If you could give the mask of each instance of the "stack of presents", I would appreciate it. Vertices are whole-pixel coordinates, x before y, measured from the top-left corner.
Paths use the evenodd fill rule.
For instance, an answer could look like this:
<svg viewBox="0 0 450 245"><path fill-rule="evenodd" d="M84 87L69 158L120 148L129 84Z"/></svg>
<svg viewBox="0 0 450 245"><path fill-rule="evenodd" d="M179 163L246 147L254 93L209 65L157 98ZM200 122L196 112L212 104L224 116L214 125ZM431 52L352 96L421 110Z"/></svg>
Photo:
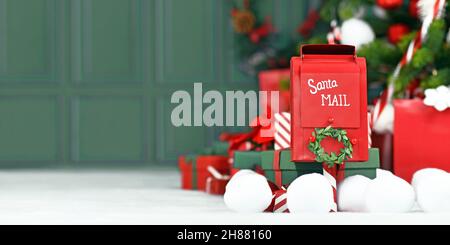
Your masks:
<svg viewBox="0 0 450 245"><path fill-rule="evenodd" d="M183 189L205 191L210 194L223 195L228 181L238 170L249 169L261 174L280 188L287 186L301 175L313 173L324 173L327 163L334 162L341 164L328 164L328 168L335 167L336 179L360 174L373 180L380 165L379 149L371 146L371 122L367 104L366 60L355 56L355 47L344 45L306 45L301 47L301 56L292 58L290 70L273 70L259 73L259 90L270 93L276 91L280 97L276 111L270 101L261 100L266 109L264 117L259 116L248 133L229 134L225 133L220 136L220 140L201 153L181 156L179 162ZM442 132L448 132L450 127L435 132L423 123L419 116L424 111L432 113L428 108L421 111L417 109L409 110L409 116L399 110L395 125L395 139L394 158L399 158L391 170L398 176L410 182L413 172L425 167L438 167L449 171L448 157L443 156L445 146L438 141L434 144L429 141L418 142L414 139L419 136L427 135L438 139ZM438 125L450 118L447 113L438 117L448 117L441 121L432 121L435 115L428 115L426 121ZM426 145L425 150L434 153L431 157L416 147L415 144ZM418 133L408 125L408 119L422 130ZM319 135L331 128L338 130L327 134L319 139ZM261 133L271 127L273 133L268 137ZM262 120L270 120L269 127L267 123L263 124ZM342 137L351 144L344 145ZM401 102L396 102L398 109L402 106ZM415 105L420 109L423 105ZM431 158L434 162L426 162ZM416 149L413 153L409 149ZM442 154L435 154L438 150ZM402 137L396 136L404 133Z"/></svg>
<svg viewBox="0 0 450 245"><path fill-rule="evenodd" d="M370 147L367 106L365 67L364 60L359 58L355 61L348 58L354 56L354 48L342 45L331 46L309 45L302 48L303 58L293 58L292 63L293 74L288 70L275 70L259 73L259 85L261 91L267 91L269 99L272 91L277 91L279 95L278 112L274 113L271 102L262 99L266 109L264 117L258 117L252 127L250 132L234 134L221 134L220 139L202 153L182 156L178 159L181 172L183 189L195 189L218 195L224 194L226 185L230 178L239 170L248 169L261 174L280 188L287 186L299 176L312 173L323 173L324 163L316 161L317 156L307 149L313 131L317 128L324 128L331 126L338 128L345 128L353 141L353 151L352 158L345 162L345 166L338 169L343 176L362 175L372 179L376 177L376 169L380 166L378 149ZM316 53L325 52L331 53L328 58L334 58L340 63L335 66L324 65L318 67L317 63L323 57L316 57ZM338 150L341 146L340 141L326 138L320 143L325 149ZM318 84L329 79L336 81L329 84ZM301 79L306 79L306 83L315 86L304 86ZM271 120L263 125L262 120ZM304 69L300 75L299 66ZM322 94L327 94L324 100ZM265 130L266 135L261 134Z"/></svg>

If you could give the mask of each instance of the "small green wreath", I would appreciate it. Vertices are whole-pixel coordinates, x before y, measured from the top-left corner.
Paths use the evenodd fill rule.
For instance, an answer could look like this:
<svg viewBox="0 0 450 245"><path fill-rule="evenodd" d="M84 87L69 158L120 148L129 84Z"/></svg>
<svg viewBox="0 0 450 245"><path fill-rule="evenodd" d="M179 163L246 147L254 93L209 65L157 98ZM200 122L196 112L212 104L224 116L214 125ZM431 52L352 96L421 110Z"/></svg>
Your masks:
<svg viewBox="0 0 450 245"><path fill-rule="evenodd" d="M335 129L330 126L326 128L316 128L312 134L308 148L316 157L315 161L325 163L331 168L334 164L341 164L345 161L352 157L353 149L352 143L349 139L345 130L339 129ZM344 148L340 149L340 154L336 155L333 151L331 154L326 153L324 149L321 145L321 141L327 137L331 137L344 144Z"/></svg>

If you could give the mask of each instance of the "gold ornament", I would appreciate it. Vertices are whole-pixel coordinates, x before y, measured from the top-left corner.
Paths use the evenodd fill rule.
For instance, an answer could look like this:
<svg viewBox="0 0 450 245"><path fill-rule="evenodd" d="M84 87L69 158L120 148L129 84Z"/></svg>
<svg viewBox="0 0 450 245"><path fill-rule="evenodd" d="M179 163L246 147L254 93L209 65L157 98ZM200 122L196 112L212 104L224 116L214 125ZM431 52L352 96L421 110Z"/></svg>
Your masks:
<svg viewBox="0 0 450 245"><path fill-rule="evenodd" d="M233 13L233 25L235 32L242 34L246 34L250 33L253 29L255 25L256 21L256 19L254 15L251 11L245 10L238 10Z"/></svg>

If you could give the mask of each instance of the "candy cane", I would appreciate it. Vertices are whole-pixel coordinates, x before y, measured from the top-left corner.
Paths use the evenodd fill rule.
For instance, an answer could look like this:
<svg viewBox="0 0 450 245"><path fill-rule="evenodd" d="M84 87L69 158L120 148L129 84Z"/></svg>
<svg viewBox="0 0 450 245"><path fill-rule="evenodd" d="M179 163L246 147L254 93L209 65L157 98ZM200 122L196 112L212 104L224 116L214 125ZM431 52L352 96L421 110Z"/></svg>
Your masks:
<svg viewBox="0 0 450 245"><path fill-rule="evenodd" d="M274 123L275 131L274 138L275 144L274 146L275 150L279 150L286 149L290 148L291 142L291 117L290 113L286 112L280 112L282 113L277 113L274 115L275 119L275 125Z"/></svg>
<svg viewBox="0 0 450 245"><path fill-rule="evenodd" d="M273 212L276 213L289 213L289 211L287 205L287 194L285 189L283 189L275 191L274 196L274 205Z"/></svg>
<svg viewBox="0 0 450 245"><path fill-rule="evenodd" d="M387 90L383 92L380 98L375 105L372 116L373 126L374 130L381 132L385 129L392 132L393 122L393 110L385 110L392 102L395 89L395 81L398 77L402 68L409 63L410 63L416 52L422 45L423 41L426 39L429 28L433 20L441 18L446 1L447 0L420 0L418 4L423 21L421 28L409 45L406 52L403 56L393 73L392 79L389 84ZM381 124L389 124L387 125L379 125Z"/></svg>
<svg viewBox="0 0 450 245"><path fill-rule="evenodd" d="M327 164L324 163L323 166L323 173L324 177L328 180L333 189L333 203L331 204L330 211L333 212L337 212L337 167L336 165L330 168Z"/></svg>
<svg viewBox="0 0 450 245"><path fill-rule="evenodd" d="M330 24L330 29L331 29L329 33L327 34L327 38L328 44L335 44L340 42L341 38L341 33L340 29L337 24L337 22L336 20L332 20Z"/></svg>
<svg viewBox="0 0 450 245"><path fill-rule="evenodd" d="M371 114L369 111L368 116L368 148L371 148L372 146L372 142L371 135L372 137L371 121Z"/></svg>
<svg viewBox="0 0 450 245"><path fill-rule="evenodd" d="M333 203L331 203L330 212L337 212L338 210L337 199L338 201L337 190L337 186L345 177L345 164L343 163L338 165L336 164L331 167L330 168L327 164L323 163L323 174L324 176L329 182L332 187L333 191Z"/></svg>

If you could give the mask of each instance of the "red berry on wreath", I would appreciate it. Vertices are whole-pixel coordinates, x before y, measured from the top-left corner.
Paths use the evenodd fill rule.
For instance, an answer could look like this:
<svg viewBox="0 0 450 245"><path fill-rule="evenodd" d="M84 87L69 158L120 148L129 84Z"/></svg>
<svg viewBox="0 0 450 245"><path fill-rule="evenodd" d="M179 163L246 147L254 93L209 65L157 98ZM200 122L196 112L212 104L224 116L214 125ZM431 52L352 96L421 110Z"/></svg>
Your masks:
<svg viewBox="0 0 450 245"><path fill-rule="evenodd" d="M314 136L310 136L309 139L310 142L315 142L316 141L316 137Z"/></svg>
<svg viewBox="0 0 450 245"><path fill-rule="evenodd" d="M399 7L402 6L403 2L403 0L377 0L377 5L385 9L394 9Z"/></svg>
<svg viewBox="0 0 450 245"><path fill-rule="evenodd" d="M356 145L358 142L359 141L355 138L351 140L352 145Z"/></svg>
<svg viewBox="0 0 450 245"><path fill-rule="evenodd" d="M396 44L407 34L411 31L410 30L408 26L404 24L400 23L396 24L394 24L389 27L388 30L388 38L391 43Z"/></svg>
<svg viewBox="0 0 450 245"><path fill-rule="evenodd" d="M331 116L328 120L329 125L330 124L334 123L334 120L336 120L332 117Z"/></svg>

